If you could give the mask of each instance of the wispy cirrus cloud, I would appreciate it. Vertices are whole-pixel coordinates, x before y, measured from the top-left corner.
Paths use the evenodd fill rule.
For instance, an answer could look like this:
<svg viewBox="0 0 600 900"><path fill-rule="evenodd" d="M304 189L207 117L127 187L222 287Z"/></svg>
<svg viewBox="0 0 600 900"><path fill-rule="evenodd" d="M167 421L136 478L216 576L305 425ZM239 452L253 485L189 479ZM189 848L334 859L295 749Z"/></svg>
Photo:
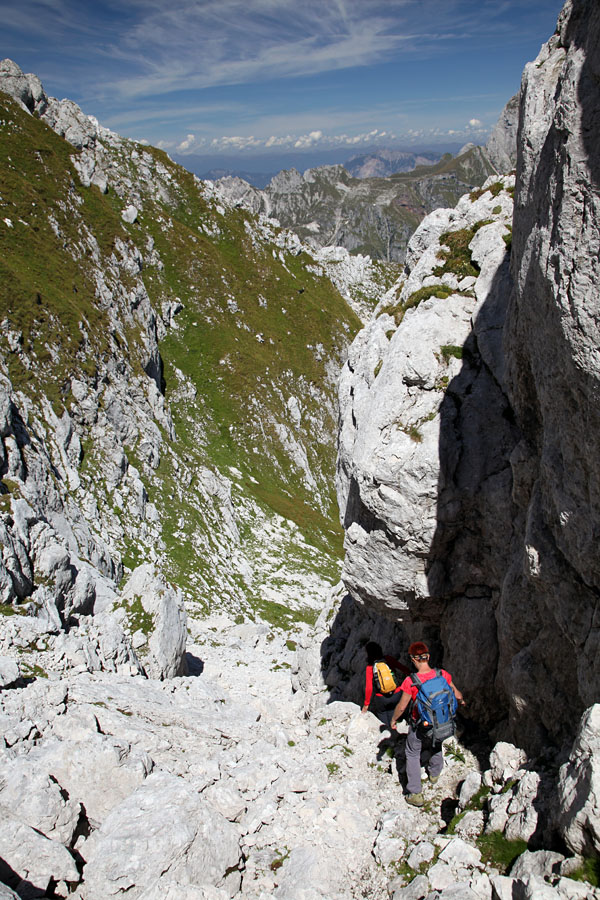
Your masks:
<svg viewBox="0 0 600 900"><path fill-rule="evenodd" d="M406 134L438 129L462 134L469 119L489 126L517 85L523 62L533 57L528 51L535 34L533 55L551 31L562 0L422 0L228 0L60 0L0 0L4 55L9 55L26 70L40 75L49 93L74 98L84 110L123 134L191 152L191 147L214 141L225 147L243 144L249 149L293 145L299 149L339 142L361 144L363 134ZM515 69L514 78L497 74L516 47L527 45L527 53ZM481 86L481 99L459 97L472 83ZM541 18L549 24L540 30Z"/></svg>

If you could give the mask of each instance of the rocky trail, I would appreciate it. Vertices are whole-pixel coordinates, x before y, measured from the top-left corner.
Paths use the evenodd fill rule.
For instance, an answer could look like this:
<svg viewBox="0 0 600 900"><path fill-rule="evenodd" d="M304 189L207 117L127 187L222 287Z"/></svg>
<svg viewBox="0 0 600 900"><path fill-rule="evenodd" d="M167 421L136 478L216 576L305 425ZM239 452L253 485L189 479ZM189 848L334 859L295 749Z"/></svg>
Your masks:
<svg viewBox="0 0 600 900"><path fill-rule="evenodd" d="M87 672L84 665L6 686L0 695L1 758L0 803L4 826L0 829L1 897L75 897L89 900L126 895L147 900L190 898L220 900L232 897L310 899L363 897L402 900L512 897L515 884L523 897L596 897L592 887L558 875L564 856L543 851L523 854L521 878L503 876L493 865L484 863L477 841L486 821L477 801L482 793L495 792L494 830L512 823L512 834L522 837L537 826L529 808L537 787L535 772L526 772L524 753L505 743L496 746L483 779L476 758L456 740L446 745L444 772L435 787L424 778L425 809L408 807L402 789L402 734L393 743L376 718L351 702L332 701L314 664L327 631L327 609L314 630L304 624L291 636L260 622L237 623L224 614L188 619L187 675L164 681L148 679L124 662L113 672ZM39 651L45 666L51 663L52 650ZM10 662L3 658L4 682Z"/></svg>

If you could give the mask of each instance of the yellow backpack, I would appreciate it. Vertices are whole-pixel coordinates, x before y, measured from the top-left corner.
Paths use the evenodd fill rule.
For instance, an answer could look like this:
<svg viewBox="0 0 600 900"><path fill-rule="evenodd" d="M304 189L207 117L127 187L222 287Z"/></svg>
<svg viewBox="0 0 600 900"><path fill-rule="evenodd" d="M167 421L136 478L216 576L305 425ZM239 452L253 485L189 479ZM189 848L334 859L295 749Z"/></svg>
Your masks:
<svg viewBox="0 0 600 900"><path fill-rule="evenodd" d="M394 693L398 686L398 681L393 671L385 660L378 660L373 665L373 676L376 692L386 695L390 695Z"/></svg>

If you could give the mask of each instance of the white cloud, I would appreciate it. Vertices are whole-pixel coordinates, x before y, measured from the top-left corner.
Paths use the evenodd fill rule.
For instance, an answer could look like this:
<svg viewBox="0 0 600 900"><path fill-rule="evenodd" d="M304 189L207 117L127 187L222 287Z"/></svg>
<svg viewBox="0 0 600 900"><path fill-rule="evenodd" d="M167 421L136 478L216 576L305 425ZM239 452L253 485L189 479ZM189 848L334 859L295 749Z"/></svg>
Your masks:
<svg viewBox="0 0 600 900"><path fill-rule="evenodd" d="M184 153L189 150L194 146L196 141L194 134L188 134L185 140L180 143L176 148L179 152Z"/></svg>
<svg viewBox="0 0 600 900"><path fill-rule="evenodd" d="M473 119L470 119L468 125L474 128L480 128L484 125L483 124L480 120L476 118L471 118Z"/></svg>

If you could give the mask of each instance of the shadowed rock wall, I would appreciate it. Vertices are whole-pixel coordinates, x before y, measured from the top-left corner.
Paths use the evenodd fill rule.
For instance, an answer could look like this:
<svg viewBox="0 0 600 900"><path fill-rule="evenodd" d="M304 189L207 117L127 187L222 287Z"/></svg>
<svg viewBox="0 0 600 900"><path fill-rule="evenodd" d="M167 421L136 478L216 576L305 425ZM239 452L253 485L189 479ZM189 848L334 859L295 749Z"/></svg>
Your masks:
<svg viewBox="0 0 600 900"><path fill-rule="evenodd" d="M461 200L455 210L438 210L422 223L408 246L406 277L355 341L342 376L338 497L347 534L343 582L358 601L395 621L438 627L446 666L468 695L470 715L500 736L507 733L532 752L572 736L583 709L597 699L600 682L595 661L599 644L597 539L600 531L600 471L596 449L600 432L599 282L600 68L600 10L593 4L575 0L565 5L554 36L525 70L522 83L512 248L507 204L512 182L506 177Z"/></svg>

